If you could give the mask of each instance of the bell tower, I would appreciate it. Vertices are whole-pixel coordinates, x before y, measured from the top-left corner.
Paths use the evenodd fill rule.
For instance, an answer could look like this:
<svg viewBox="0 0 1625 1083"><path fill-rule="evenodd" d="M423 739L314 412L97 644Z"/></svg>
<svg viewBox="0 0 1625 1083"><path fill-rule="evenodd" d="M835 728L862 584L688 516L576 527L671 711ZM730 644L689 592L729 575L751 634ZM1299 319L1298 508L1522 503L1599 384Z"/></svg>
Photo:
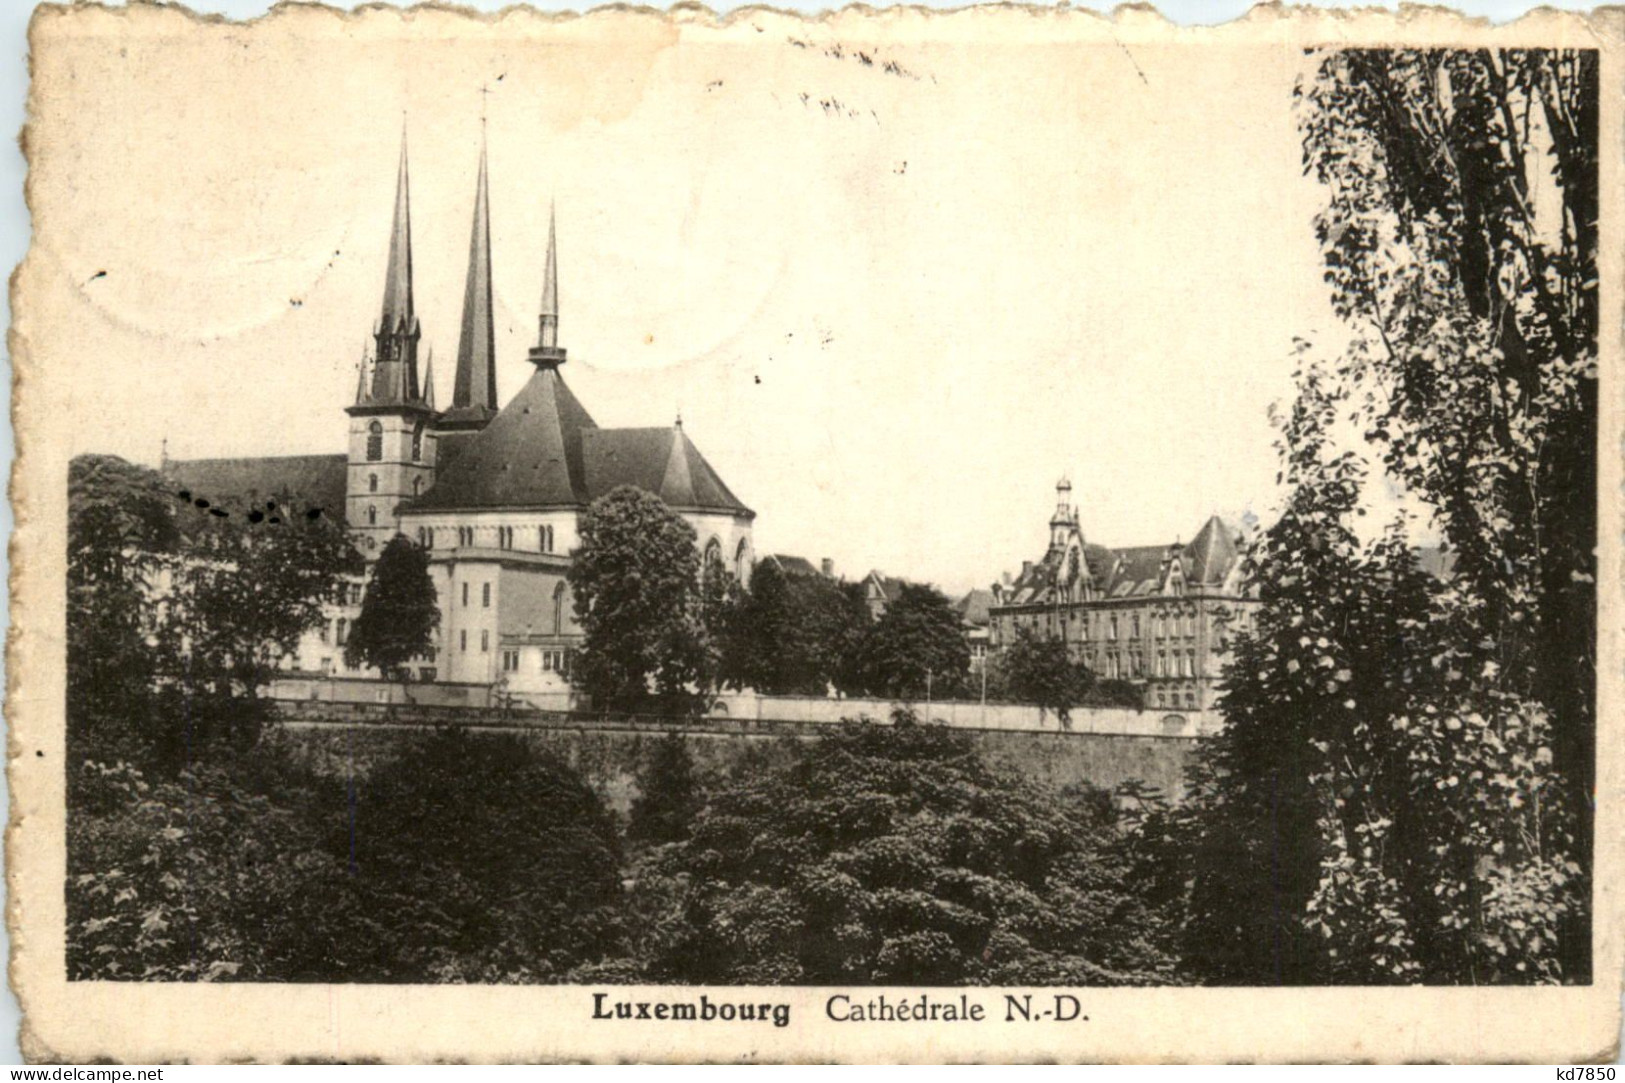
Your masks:
<svg viewBox="0 0 1625 1083"><path fill-rule="evenodd" d="M419 381L417 353L422 331L414 312L407 143L403 131L393 223L381 316L372 333L374 352L370 367L363 359L354 403L350 408L346 516L352 533L366 558L374 558L398 530L397 506L420 495L432 484L434 475L433 423L436 417L431 385Z"/></svg>

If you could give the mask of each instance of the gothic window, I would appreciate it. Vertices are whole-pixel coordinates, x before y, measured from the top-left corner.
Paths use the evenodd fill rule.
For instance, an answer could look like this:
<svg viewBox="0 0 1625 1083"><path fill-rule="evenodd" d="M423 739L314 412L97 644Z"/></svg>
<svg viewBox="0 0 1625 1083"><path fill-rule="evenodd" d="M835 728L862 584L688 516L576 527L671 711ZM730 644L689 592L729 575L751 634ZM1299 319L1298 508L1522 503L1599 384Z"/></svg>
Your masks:
<svg viewBox="0 0 1625 1083"><path fill-rule="evenodd" d="M413 461L421 461L424 429L424 424L421 420L414 425L411 447L411 456Z"/></svg>
<svg viewBox="0 0 1625 1083"><path fill-rule="evenodd" d="M377 523L377 511L376 506L369 505L367 512L367 518L369 526L375 526Z"/></svg>
<svg viewBox="0 0 1625 1083"><path fill-rule="evenodd" d="M563 631L563 608L566 591L566 584L561 580L555 587L553 598L553 634L560 635Z"/></svg>
<svg viewBox="0 0 1625 1083"><path fill-rule="evenodd" d="M382 459L382 450L383 428L379 421L373 420L369 425L366 446L366 457L368 461L378 461Z"/></svg>
<svg viewBox="0 0 1625 1083"><path fill-rule="evenodd" d="M708 576L713 570L721 567L723 562L721 545L719 540L713 536L706 545L702 562L702 576Z"/></svg>
<svg viewBox="0 0 1625 1083"><path fill-rule="evenodd" d="M749 546L747 540L741 539L737 547L735 557L735 578L742 582L746 580L749 567Z"/></svg>
<svg viewBox="0 0 1625 1083"><path fill-rule="evenodd" d="M369 475L368 484L369 492L377 493L378 489L378 477L375 473Z"/></svg>

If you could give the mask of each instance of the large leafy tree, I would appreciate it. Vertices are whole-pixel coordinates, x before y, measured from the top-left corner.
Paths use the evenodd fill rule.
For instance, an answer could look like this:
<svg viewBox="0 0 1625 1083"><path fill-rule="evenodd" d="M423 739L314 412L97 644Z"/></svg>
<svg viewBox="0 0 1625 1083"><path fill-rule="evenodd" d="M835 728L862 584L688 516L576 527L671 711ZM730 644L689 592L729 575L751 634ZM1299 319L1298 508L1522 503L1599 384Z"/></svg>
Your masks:
<svg viewBox="0 0 1625 1083"><path fill-rule="evenodd" d="M385 547L373 567L359 615L355 621L344 651L347 663L369 665L394 678L404 681L408 661L426 655L433 645L440 618L437 593L429 574L427 551L403 535L397 534Z"/></svg>
<svg viewBox="0 0 1625 1083"><path fill-rule="evenodd" d="M81 456L70 463L67 574L67 745L71 762L76 766L85 759L144 761L144 742L153 722L152 674L158 668L157 617L150 606L153 592L179 540L171 504L154 472L110 456Z"/></svg>
<svg viewBox="0 0 1625 1083"><path fill-rule="evenodd" d="M713 677L711 655L703 618L701 570L694 529L653 494L631 486L621 486L595 501L580 518L580 541L569 574L576 614L585 637L573 672L577 683L602 707L634 711L656 701L663 710L698 710Z"/></svg>
<svg viewBox="0 0 1625 1083"><path fill-rule="evenodd" d="M638 777L639 794L632 802L627 834L630 839L659 844L677 841L688 837L692 821L702 805L703 795L686 738L678 732L668 732L650 746Z"/></svg>
<svg viewBox="0 0 1625 1083"><path fill-rule="evenodd" d="M754 568L748 591L741 594L729 632L729 683L768 694L825 695L832 686L846 691L860 635L868 629L868 617L852 585L820 575L786 574L773 561L763 561Z"/></svg>
<svg viewBox="0 0 1625 1083"><path fill-rule="evenodd" d="M943 699L964 691L969 669L969 649L959 613L941 592L928 585L906 584L879 619L862 636L859 666L866 693L914 701L932 695Z"/></svg>
<svg viewBox="0 0 1625 1083"><path fill-rule="evenodd" d="M339 523L317 509L299 510L294 500L284 493L277 514L243 514L216 507L184 524L188 540L174 572L174 588L169 601L172 670L168 683L170 719L184 726L175 739L191 747L219 737L244 745L256 738L264 711L258 694L274 674L278 659L294 651L302 634L325 621L325 607L339 598L344 576L360 570L360 559Z"/></svg>
<svg viewBox="0 0 1625 1083"><path fill-rule="evenodd" d="M1061 639L1037 636L1030 628L1022 627L1017 629L1016 637L1000 659L1000 681L1003 693L1017 702L1029 703L1054 712L1063 726L1070 725L1070 710L1085 701L1093 684L1093 677L1087 667L1073 659L1067 646Z"/></svg>
<svg viewBox="0 0 1625 1083"><path fill-rule="evenodd" d="M1305 167L1327 188L1327 205L1316 223L1334 303L1353 336L1335 371L1391 476L1430 503L1457 559L1464 638L1482 646L1469 668L1495 664L1494 691L1530 698L1550 714L1554 762L1578 814L1581 851L1588 854L1595 745L1595 601L1598 279L1598 53L1594 50L1346 50L1325 53L1301 88Z"/></svg>
<svg viewBox="0 0 1625 1083"><path fill-rule="evenodd" d="M1159 922L1121 885L1127 869L1109 802L1091 794L1058 794L984 762L970 738L938 726L920 726L904 713L891 726L857 725L797 749L792 761L741 776L711 794L686 843L657 853L641 872L634 905L644 980L728 984L1162 984L1173 980L1168 957L1156 947Z"/></svg>
<svg viewBox="0 0 1625 1083"><path fill-rule="evenodd" d="M1206 981L1228 984L1506 983L1561 979L1574 917L1585 908L1566 795L1554 767L1548 709L1499 686L1499 668L1476 637L1475 610L1458 585L1442 585L1422 572L1399 523L1375 543L1362 544L1353 529L1367 472L1356 454L1337 451L1327 436L1343 397L1312 367L1301 374L1300 397L1282 429L1290 502L1247 559L1259 603L1251 632L1238 635L1220 703L1227 727L1204 751L1196 799L1189 810L1191 891L1185 939L1186 964Z"/></svg>

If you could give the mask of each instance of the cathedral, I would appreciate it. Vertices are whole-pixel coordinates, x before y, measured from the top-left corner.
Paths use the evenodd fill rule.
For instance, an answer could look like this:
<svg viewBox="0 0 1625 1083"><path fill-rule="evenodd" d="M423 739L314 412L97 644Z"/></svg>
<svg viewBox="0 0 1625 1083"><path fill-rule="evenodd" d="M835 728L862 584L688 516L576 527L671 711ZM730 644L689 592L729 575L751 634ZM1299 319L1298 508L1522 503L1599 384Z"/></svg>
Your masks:
<svg viewBox="0 0 1625 1083"><path fill-rule="evenodd" d="M550 219L536 341L526 357L533 369L519 393L500 406L496 376L487 162L482 143L452 400L444 411L436 403L432 367L418 367L422 328L414 311L409 171L403 136L381 311L372 333L373 355L360 366L354 400L348 407L347 454L248 459L167 461L163 471L173 484L229 504L280 497L341 515L359 550L370 562L398 532L426 549L441 611L437 648L415 668L418 680L504 687L516 693L566 691L570 656L580 639L566 575L577 540L577 519L592 501L623 484L656 494L694 528L704 559L746 580L754 561L751 511L733 494L687 435L680 420L666 428L601 429L563 380L566 350L560 347L556 231ZM283 667L291 673L362 677L376 675L344 667L346 631L359 613L363 584L357 580Z"/></svg>

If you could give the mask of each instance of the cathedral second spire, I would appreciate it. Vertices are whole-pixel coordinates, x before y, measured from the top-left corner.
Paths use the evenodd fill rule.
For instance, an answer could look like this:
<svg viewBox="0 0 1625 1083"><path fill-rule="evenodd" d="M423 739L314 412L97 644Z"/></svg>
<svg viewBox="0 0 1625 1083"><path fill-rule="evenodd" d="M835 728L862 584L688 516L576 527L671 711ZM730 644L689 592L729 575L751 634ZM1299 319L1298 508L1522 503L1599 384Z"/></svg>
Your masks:
<svg viewBox="0 0 1625 1083"><path fill-rule="evenodd" d="M488 182L486 146L482 135L475 205L452 406L456 410L492 416L498 407L495 368Z"/></svg>

